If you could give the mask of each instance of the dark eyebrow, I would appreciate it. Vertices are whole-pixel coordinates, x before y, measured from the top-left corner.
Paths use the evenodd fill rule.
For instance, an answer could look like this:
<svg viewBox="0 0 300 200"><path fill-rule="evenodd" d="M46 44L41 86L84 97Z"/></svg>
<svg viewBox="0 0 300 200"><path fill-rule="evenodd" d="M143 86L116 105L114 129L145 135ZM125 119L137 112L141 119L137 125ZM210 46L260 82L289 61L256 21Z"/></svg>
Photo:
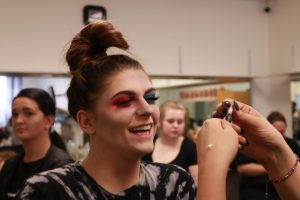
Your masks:
<svg viewBox="0 0 300 200"><path fill-rule="evenodd" d="M112 99L119 95L128 95L133 96L136 94L132 91L128 90L123 90L125 91L121 91L119 92L112 96L114 97L110 98ZM156 89L154 88L150 88L144 93L147 94L152 92L156 92Z"/></svg>
<svg viewBox="0 0 300 200"><path fill-rule="evenodd" d="M20 109L23 111L33 111L35 110L29 107L24 107ZM13 107L12 110L12 111L16 111Z"/></svg>
<svg viewBox="0 0 300 200"><path fill-rule="evenodd" d="M111 99L112 99L119 95L128 95L133 96L134 94L134 92L130 91L121 91L119 92L114 95L113 95Z"/></svg>

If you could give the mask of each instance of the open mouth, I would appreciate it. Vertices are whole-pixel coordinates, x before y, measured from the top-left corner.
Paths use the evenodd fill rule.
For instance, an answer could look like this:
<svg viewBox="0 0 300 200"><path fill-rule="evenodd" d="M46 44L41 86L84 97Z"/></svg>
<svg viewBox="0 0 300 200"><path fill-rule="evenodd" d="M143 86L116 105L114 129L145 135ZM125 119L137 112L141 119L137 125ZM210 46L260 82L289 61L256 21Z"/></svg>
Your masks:
<svg viewBox="0 0 300 200"><path fill-rule="evenodd" d="M137 135L149 135L150 133L150 129L151 131L152 125L150 124L146 125L144 125L136 127L130 128L129 129L130 132Z"/></svg>

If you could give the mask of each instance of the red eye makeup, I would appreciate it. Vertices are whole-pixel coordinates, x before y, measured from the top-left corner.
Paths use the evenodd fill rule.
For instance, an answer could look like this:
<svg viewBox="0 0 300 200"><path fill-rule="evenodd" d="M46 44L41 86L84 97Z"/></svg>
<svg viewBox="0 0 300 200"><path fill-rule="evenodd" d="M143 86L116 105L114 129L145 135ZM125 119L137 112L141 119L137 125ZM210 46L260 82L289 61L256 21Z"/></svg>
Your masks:
<svg viewBox="0 0 300 200"><path fill-rule="evenodd" d="M131 105L131 103L134 99L135 98L129 95L123 95L118 97L117 97L112 101L113 105L123 107L127 107Z"/></svg>

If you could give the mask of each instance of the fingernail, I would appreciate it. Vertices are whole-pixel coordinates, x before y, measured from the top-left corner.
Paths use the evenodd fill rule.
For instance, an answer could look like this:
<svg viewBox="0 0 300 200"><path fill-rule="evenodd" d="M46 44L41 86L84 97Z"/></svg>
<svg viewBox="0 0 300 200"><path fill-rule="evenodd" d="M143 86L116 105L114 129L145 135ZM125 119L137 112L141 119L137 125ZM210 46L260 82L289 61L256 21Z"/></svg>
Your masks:
<svg viewBox="0 0 300 200"><path fill-rule="evenodd" d="M225 101L225 108L227 108L228 109L231 105L232 104L228 101Z"/></svg>
<svg viewBox="0 0 300 200"><path fill-rule="evenodd" d="M245 134L245 132L242 128L240 134Z"/></svg>
<svg viewBox="0 0 300 200"><path fill-rule="evenodd" d="M228 108L223 108L222 112L225 116L227 114Z"/></svg>
<svg viewBox="0 0 300 200"><path fill-rule="evenodd" d="M235 100L234 103L234 107L238 112L239 110L239 106L237 102Z"/></svg>

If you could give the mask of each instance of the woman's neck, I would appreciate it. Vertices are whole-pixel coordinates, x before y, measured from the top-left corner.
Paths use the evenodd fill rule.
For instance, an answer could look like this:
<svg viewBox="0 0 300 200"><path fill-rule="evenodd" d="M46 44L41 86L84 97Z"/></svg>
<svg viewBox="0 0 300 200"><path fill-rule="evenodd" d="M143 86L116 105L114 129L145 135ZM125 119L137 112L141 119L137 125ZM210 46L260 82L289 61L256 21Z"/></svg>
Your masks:
<svg viewBox="0 0 300 200"><path fill-rule="evenodd" d="M26 142L22 143L24 144L24 148L25 154L23 160L25 162L31 162L36 161L43 158L47 153L51 145L51 143L50 139L46 139L48 140L43 140Z"/></svg>
<svg viewBox="0 0 300 200"><path fill-rule="evenodd" d="M108 191L114 194L118 193L125 190L138 183L139 179L140 171L140 159L136 158L137 159L127 159L124 155L120 156L116 155L109 155L109 153L98 151L96 152L91 149L88 155L82 162L82 166L93 179L102 187Z"/></svg>

